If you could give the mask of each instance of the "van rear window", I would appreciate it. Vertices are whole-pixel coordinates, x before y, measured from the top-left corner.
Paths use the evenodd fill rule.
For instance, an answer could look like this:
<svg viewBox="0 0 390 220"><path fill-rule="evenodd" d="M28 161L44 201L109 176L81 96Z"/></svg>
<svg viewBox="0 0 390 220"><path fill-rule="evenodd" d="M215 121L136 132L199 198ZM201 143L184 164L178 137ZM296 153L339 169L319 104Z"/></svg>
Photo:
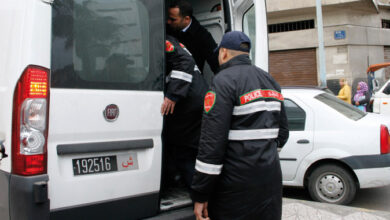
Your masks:
<svg viewBox="0 0 390 220"><path fill-rule="evenodd" d="M128 90L162 90L163 83L164 31L163 0L58 0L53 3L52 40L52 68L51 87L60 88L101 89Z"/></svg>

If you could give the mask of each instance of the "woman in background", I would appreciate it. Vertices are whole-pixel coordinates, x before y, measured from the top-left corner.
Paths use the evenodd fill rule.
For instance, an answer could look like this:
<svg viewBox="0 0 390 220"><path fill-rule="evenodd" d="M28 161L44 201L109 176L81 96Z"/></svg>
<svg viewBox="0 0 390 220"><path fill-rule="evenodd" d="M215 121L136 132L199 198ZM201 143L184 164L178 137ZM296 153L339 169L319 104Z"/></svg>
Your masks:
<svg viewBox="0 0 390 220"><path fill-rule="evenodd" d="M366 83L362 81L360 82L359 82L357 86L357 90L354 96L351 101L352 101L352 104L361 110L365 112L367 111L367 106L369 103L371 98L371 94L368 87L367 83Z"/></svg>
<svg viewBox="0 0 390 220"><path fill-rule="evenodd" d="M337 97L342 100L350 104L351 104L351 88L347 83L346 79L342 78L339 81L340 88L341 88Z"/></svg>

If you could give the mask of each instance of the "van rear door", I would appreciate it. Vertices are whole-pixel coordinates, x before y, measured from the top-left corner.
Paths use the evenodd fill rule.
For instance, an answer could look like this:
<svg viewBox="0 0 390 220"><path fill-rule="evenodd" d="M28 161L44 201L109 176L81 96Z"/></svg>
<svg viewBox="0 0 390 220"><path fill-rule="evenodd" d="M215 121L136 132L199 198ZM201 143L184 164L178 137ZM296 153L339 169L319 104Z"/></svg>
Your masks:
<svg viewBox="0 0 390 220"><path fill-rule="evenodd" d="M250 38L252 43L251 58L257 66L263 69L263 70L268 71L268 38L267 23L266 4L265 0L229 0L231 11L232 29L245 32Z"/></svg>
<svg viewBox="0 0 390 220"><path fill-rule="evenodd" d="M60 0L53 3L52 28L52 62L48 153L49 197L51 201L51 219L137 219L156 214L159 208L158 195L160 187L161 165L161 140L162 118L159 112L163 97L162 93L164 65L164 31L163 0Z"/></svg>

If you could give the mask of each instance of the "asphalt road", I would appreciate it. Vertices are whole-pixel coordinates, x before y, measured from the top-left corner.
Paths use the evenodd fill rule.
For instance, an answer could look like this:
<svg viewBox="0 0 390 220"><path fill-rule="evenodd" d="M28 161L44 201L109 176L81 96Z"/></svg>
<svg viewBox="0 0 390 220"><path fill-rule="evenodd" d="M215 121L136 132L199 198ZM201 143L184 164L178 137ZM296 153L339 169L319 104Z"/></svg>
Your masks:
<svg viewBox="0 0 390 220"><path fill-rule="evenodd" d="M369 189L362 189L358 191L355 198L349 206L355 207L375 210L386 211L390 212L390 186L385 187ZM307 200L311 201L309 193L305 190L300 188L296 188L286 187L283 191L283 196L287 198L297 199L302 200Z"/></svg>

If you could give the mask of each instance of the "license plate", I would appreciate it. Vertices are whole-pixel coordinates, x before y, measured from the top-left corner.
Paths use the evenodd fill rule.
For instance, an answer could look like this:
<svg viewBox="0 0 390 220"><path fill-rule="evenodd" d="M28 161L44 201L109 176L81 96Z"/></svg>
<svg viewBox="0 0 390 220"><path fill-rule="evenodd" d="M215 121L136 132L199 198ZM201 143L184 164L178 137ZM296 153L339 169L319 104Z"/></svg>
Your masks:
<svg viewBox="0 0 390 220"><path fill-rule="evenodd" d="M116 155L98 157L82 158L72 159L73 167L73 172L75 176L80 175L91 174L111 172L121 171L138 170L138 162L137 153L133 152L133 153L120 154Z"/></svg>
<svg viewBox="0 0 390 220"><path fill-rule="evenodd" d="M117 157L115 156L105 156L101 157L81 158L71 160L73 163L73 169L74 175L81 175L90 174L101 173L117 171L118 170L117 161Z"/></svg>

